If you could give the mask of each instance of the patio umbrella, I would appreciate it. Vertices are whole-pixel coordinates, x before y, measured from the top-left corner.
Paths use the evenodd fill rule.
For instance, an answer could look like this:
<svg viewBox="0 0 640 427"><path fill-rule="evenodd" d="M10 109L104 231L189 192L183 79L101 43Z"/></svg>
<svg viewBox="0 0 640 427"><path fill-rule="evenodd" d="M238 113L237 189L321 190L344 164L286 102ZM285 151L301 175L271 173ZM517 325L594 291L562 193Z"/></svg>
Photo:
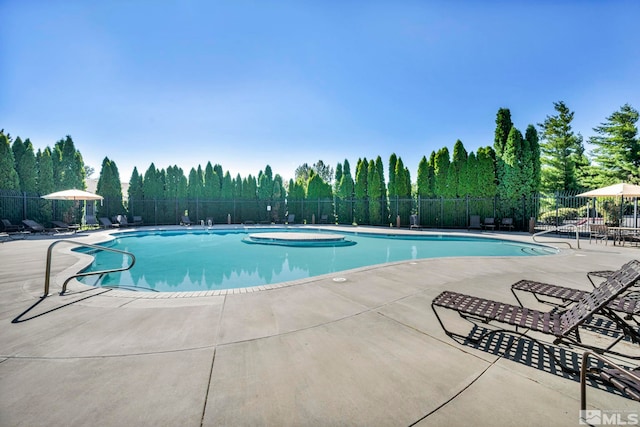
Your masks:
<svg viewBox="0 0 640 427"><path fill-rule="evenodd" d="M636 185L629 184L623 183L619 183L614 185L608 186L582 193L577 195L577 197L604 197L611 196L636 197L640 197L640 186Z"/></svg>
<svg viewBox="0 0 640 427"><path fill-rule="evenodd" d="M41 196L41 198L51 200L58 200L81 201L85 201L85 210L86 208L86 201L102 200L103 197L94 193L88 192L83 190L75 189L70 189L56 192ZM83 213L82 223L85 223L86 221Z"/></svg>
<svg viewBox="0 0 640 427"><path fill-rule="evenodd" d="M631 197L635 198L634 209L634 226L637 226L638 210L638 203L637 198L640 197L640 186L626 183L619 183L610 186L604 187L586 192L577 195L577 197L615 197L619 196L626 197Z"/></svg>
<svg viewBox="0 0 640 427"><path fill-rule="evenodd" d="M44 199L55 200L101 200L104 198L99 195L85 191L76 189L70 189L52 193L42 196L40 196Z"/></svg>

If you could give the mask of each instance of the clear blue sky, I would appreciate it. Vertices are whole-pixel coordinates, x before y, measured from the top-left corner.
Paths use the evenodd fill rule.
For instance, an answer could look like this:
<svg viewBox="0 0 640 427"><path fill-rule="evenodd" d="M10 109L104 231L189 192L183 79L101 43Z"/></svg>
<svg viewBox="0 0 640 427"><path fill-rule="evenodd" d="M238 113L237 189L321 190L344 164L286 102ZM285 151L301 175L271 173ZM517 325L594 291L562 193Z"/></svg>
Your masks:
<svg viewBox="0 0 640 427"><path fill-rule="evenodd" d="M332 166L348 158L353 170L359 157L382 157L386 169L389 156L396 152L415 179L419 159L460 139L469 152L493 143L496 113L500 107L510 108L514 124L522 131L554 114L553 102L563 100L575 113L573 129L585 136L625 103L640 109L640 1L543 0L535 1L306 1L0 0L2 31L0 38L0 127L15 137L30 138L37 151L70 134L87 164L96 168L96 179L105 155L117 163L123 182L129 179L134 166L143 174L152 162L161 169L178 164L187 176L190 168L217 162L233 175L255 175L267 165L288 180L298 165L322 160Z"/></svg>

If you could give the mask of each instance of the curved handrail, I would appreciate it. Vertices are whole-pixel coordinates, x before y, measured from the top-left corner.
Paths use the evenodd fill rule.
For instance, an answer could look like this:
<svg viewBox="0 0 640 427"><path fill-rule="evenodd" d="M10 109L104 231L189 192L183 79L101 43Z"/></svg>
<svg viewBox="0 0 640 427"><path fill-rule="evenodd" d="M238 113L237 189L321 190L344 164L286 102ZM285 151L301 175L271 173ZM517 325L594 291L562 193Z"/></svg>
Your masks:
<svg viewBox="0 0 640 427"><path fill-rule="evenodd" d="M47 297L49 294L52 253L53 247L60 243L68 243L91 248L118 253L129 256L131 259L131 263L126 267L122 267L115 269L109 269L75 274L65 280L60 295L64 294L68 282L74 278L100 274L104 274L129 270L134 266L136 259L132 253L99 245L92 244L71 240L58 240L50 245L47 251L45 278L44 291L43 298Z"/></svg>
<svg viewBox="0 0 640 427"><path fill-rule="evenodd" d="M575 224L568 224L560 226L555 226L554 228L536 233L532 236L533 241L540 243L560 243L567 244L572 250L573 248L570 243L565 241L554 241L540 242L535 238L544 234L559 230L562 228L575 228L577 250L580 249L580 243L578 226L583 224L587 222L587 220L583 220Z"/></svg>

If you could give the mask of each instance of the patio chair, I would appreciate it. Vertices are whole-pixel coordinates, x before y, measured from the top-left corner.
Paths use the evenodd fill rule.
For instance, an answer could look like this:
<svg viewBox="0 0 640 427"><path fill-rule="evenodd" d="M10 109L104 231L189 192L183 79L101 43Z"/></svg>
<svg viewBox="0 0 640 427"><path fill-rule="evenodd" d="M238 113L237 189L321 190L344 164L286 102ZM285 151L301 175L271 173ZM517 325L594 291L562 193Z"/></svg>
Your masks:
<svg viewBox="0 0 640 427"><path fill-rule="evenodd" d="M188 215L183 215L182 217L181 215L180 225L188 226L192 225L192 221L190 219Z"/></svg>
<svg viewBox="0 0 640 427"><path fill-rule="evenodd" d="M43 233L47 231L45 227L35 221L28 219L26 219L22 221L22 222L29 231L36 233Z"/></svg>
<svg viewBox="0 0 640 427"><path fill-rule="evenodd" d="M504 227L505 228L509 231L511 231L514 229L513 218L508 217L506 218L502 218L501 222L500 223L499 228L501 231Z"/></svg>
<svg viewBox="0 0 640 427"><path fill-rule="evenodd" d="M134 214L133 218L132 225L137 226L143 225L143 221L142 216L135 216Z"/></svg>
<svg viewBox="0 0 640 427"><path fill-rule="evenodd" d="M471 215L470 217L468 229L480 229L482 228L479 215Z"/></svg>
<svg viewBox="0 0 640 427"><path fill-rule="evenodd" d="M589 351L585 351L582 356L582 361L580 373L581 407L581 411L585 411L587 406L586 391L587 374L592 374L599 380L617 389L633 400L640 401L640 366L633 369L627 369L599 354ZM599 362L597 366L590 366L590 359L594 359Z"/></svg>
<svg viewBox="0 0 640 427"><path fill-rule="evenodd" d="M322 214L320 220L320 224L328 224L328 215L326 214Z"/></svg>
<svg viewBox="0 0 640 427"><path fill-rule="evenodd" d="M419 219L417 214L414 214L410 216L410 229L413 228L420 228L419 223Z"/></svg>
<svg viewBox="0 0 640 427"><path fill-rule="evenodd" d="M484 229L488 229L495 230L495 219L492 217L485 217L484 221L482 225L482 226Z"/></svg>
<svg viewBox="0 0 640 427"><path fill-rule="evenodd" d="M100 217L99 220L100 223L103 228L115 228L119 227L119 224L116 224L112 222L109 218L105 217Z"/></svg>
<svg viewBox="0 0 640 427"><path fill-rule="evenodd" d="M52 220L51 222L53 226L53 230L57 232L69 231L73 231L74 233L79 229L79 225L70 225L65 222L61 221Z"/></svg>
<svg viewBox="0 0 640 427"><path fill-rule="evenodd" d="M128 219L126 215L117 215L115 218L115 223L116 223L121 227L127 227L131 225L128 221Z"/></svg>
<svg viewBox="0 0 640 427"><path fill-rule="evenodd" d="M520 306L449 291L444 291L433 300L431 306L442 328L448 336L465 338L476 343L481 342L486 336L498 332L514 333L524 335L518 328L535 331L555 337L553 343L574 345L589 349L621 355L611 348L620 341L618 340L604 349L582 342L579 332L579 327L597 313L613 320L618 324L619 318L607 305L640 280L640 261L634 260L627 263L608 277L606 281L565 310L542 311ZM501 329L488 331L473 339L447 329L438 314L436 307L455 311L463 318L475 324L474 320L487 324L494 321L501 324L515 326L516 331ZM622 327L624 334L631 332L624 321ZM638 342L638 332L634 331L635 336L630 337L634 342ZM554 358L556 357L544 344L540 343Z"/></svg>
<svg viewBox="0 0 640 427"><path fill-rule="evenodd" d="M295 222L295 214L289 214L287 218L287 223L290 224L294 224Z"/></svg>
<svg viewBox="0 0 640 427"><path fill-rule="evenodd" d="M2 230L7 233L15 232L19 232L23 230L25 228L21 225L17 225L13 224L7 219L3 219L1 220L2 226Z"/></svg>
<svg viewBox="0 0 640 427"><path fill-rule="evenodd" d="M599 241L604 241L606 246L608 241L609 235L608 227L603 224L589 224L589 242L591 243L592 239L596 241L596 243Z"/></svg>
<svg viewBox="0 0 640 427"><path fill-rule="evenodd" d="M511 291L522 308L523 305L518 295L517 291L529 293L539 302L561 308L566 308L570 305L579 301L591 292L547 283L528 280L521 280L512 285ZM607 303L606 308L622 314L626 320L634 320L636 324L640 324L634 316L640 316L640 292L633 291L619 296ZM640 342L640 334L631 331L630 334L637 336L638 342ZM550 300L542 297L550 297L555 300Z"/></svg>
<svg viewBox="0 0 640 427"><path fill-rule="evenodd" d="M85 215L84 222L85 225L90 226L99 226L99 224L94 215Z"/></svg>

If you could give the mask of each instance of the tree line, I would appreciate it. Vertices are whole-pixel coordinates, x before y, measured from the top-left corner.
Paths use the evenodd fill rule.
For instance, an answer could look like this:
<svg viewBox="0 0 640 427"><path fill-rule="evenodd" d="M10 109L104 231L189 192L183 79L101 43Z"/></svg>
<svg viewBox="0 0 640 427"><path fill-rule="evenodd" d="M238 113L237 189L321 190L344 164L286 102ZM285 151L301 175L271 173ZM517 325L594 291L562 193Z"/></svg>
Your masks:
<svg viewBox="0 0 640 427"><path fill-rule="evenodd" d="M234 212L234 217L268 222L281 220L286 213L307 219L309 210L305 205L317 200L331 201L317 206L313 214L337 223L388 224L399 214L404 224L414 208L413 198L499 198L506 210L497 215L518 216L518 210L530 210L516 201L541 192L572 192L618 182L640 183L640 144L637 130L638 112L627 103L592 130L597 134L587 141L596 148L590 153L586 153L581 135L573 132L571 124L575 115L563 101L554 105L554 113L536 126L529 124L523 133L513 125L509 108L500 108L496 115L493 144L468 153L461 140L454 142L452 154L447 147L432 151L429 157L423 156L419 162L415 182L400 157L392 153L387 163L387 174L382 159L358 159L353 170L348 160L337 164L335 170L320 160L311 166L305 163L296 169L294 178L287 182L268 165L255 176L233 177L218 164L194 167L186 174L177 165L160 170L152 163L142 175L135 167L130 178L127 199L123 197L119 173L115 162L106 157L101 166L97 190L106 200L98 209L98 215L126 213L156 218L156 223L172 223L183 213L224 223L229 212ZM54 147L36 151L29 139L13 138L2 130L0 134L0 189L42 194L69 188L86 188L85 179L91 168L85 165L70 135L55 143Z"/></svg>

